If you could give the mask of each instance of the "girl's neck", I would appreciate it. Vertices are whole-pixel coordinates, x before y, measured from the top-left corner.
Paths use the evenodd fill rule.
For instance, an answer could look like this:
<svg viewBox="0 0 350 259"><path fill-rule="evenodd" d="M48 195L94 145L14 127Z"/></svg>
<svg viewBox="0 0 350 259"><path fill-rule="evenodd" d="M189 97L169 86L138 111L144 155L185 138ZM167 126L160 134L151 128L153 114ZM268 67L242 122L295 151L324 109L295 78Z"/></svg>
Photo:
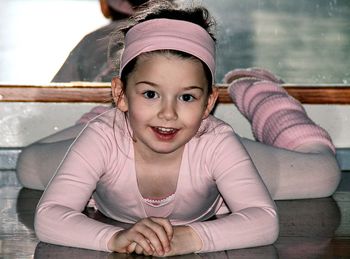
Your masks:
<svg viewBox="0 0 350 259"><path fill-rule="evenodd" d="M184 152L184 147L179 148L179 149L174 151L174 152L166 154L162 153L152 152L148 152L141 148L136 144L134 142L134 151L135 159L138 161L145 163L149 163L158 164L158 165L172 163L182 158L183 150Z"/></svg>
<svg viewBox="0 0 350 259"><path fill-rule="evenodd" d="M164 154L145 152L141 152L134 143L135 166L137 182L139 191L143 197L155 199L162 199L171 195L176 192L180 169L182 161L182 155L184 151L184 147L169 154Z"/></svg>

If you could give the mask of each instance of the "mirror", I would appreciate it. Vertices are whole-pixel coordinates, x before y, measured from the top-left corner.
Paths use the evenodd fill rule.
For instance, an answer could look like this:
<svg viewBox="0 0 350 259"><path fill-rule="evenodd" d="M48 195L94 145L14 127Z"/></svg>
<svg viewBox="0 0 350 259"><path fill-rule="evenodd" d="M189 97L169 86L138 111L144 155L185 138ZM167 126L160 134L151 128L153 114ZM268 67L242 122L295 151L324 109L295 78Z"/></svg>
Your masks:
<svg viewBox="0 0 350 259"><path fill-rule="evenodd" d="M234 68L257 67L263 67L272 71L289 83L304 84L350 84L350 29L349 25L350 17L350 2L346 0L299 0L291 1L269 0L222 0L216 1L202 0L216 18L218 23L217 82L220 83L225 73ZM98 0L1 0L0 7L0 82L24 84L46 83L50 82L71 51L86 34L110 22L101 13Z"/></svg>

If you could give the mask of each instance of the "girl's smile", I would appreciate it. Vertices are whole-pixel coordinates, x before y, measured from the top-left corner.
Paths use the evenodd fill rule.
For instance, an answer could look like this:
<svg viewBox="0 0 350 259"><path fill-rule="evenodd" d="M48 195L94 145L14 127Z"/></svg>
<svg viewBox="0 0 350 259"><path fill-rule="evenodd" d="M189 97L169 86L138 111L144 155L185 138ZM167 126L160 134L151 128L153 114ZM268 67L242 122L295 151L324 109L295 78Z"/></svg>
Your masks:
<svg viewBox="0 0 350 259"><path fill-rule="evenodd" d="M159 139L159 140L164 141L170 141L175 138L176 135L179 130L174 128L155 127L152 127L152 129L156 135Z"/></svg>

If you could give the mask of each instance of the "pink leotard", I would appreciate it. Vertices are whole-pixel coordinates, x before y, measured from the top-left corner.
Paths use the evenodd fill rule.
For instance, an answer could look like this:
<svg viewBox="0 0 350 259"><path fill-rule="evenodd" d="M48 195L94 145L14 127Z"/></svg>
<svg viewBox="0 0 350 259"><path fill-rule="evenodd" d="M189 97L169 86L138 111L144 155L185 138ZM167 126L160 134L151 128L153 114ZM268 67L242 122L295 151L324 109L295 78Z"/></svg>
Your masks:
<svg viewBox="0 0 350 259"><path fill-rule="evenodd" d="M125 115L117 110L112 109L90 122L71 147L56 174L49 184L38 206L35 219L35 231L41 241L55 244L107 251L107 244L111 237L123 228L106 224L87 217L82 212L93 193L97 208L106 216L125 223L134 223L143 218L151 216L168 218L173 225L188 225L194 229L204 243L201 252L240 248L271 244L278 237L278 220L274 203L271 198L249 156L231 127L212 116L203 121L199 134L186 144L183 154L176 190L173 199L161 206L154 206L144 200L139 191L136 177L133 144L126 126ZM227 207L232 213L218 219L208 220L218 213L223 207Z"/></svg>

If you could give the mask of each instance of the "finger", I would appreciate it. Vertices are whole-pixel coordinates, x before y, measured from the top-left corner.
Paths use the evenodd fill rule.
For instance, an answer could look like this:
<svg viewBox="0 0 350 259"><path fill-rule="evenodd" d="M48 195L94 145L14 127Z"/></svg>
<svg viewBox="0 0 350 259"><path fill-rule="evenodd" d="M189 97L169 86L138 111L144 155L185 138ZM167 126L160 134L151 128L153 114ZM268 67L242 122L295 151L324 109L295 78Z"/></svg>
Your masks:
<svg viewBox="0 0 350 259"><path fill-rule="evenodd" d="M148 256L155 255L154 251L156 250L152 247L153 254L152 252L151 254L146 252L141 246L135 243L135 248L133 252L137 253L135 254L140 254L140 255L142 254L146 256Z"/></svg>
<svg viewBox="0 0 350 259"><path fill-rule="evenodd" d="M170 248L170 240L167 233L166 228L170 228L167 226L166 220L159 218L149 218L149 221L146 222L147 226L156 234L156 238L152 239L151 236L149 239L159 255L163 255L164 251L168 251Z"/></svg>
<svg viewBox="0 0 350 259"><path fill-rule="evenodd" d="M143 254L147 255L148 253L145 251L144 250L140 245L136 245L135 249L135 253L138 254Z"/></svg>
<svg viewBox="0 0 350 259"><path fill-rule="evenodd" d="M153 254L154 253L154 249L147 237L143 234L145 231L141 234L142 233L137 233L134 237L133 239L136 244L135 248L136 250L137 245L141 246L144 251L149 254ZM153 233L154 236L157 236L155 235L157 234Z"/></svg>
<svg viewBox="0 0 350 259"><path fill-rule="evenodd" d="M139 234L143 235L144 239L148 241L149 242L149 246L152 246L155 250L151 252L150 250L146 250L147 253L151 253L155 251L159 254L164 254L164 249L161 240L158 235L161 235L164 240L164 235L166 238L166 233L162 226L154 222L149 219L145 219L141 221L143 222L138 223L135 225L135 229ZM143 247L146 247L141 243L140 243L135 239L136 242Z"/></svg>
<svg viewBox="0 0 350 259"><path fill-rule="evenodd" d="M147 253L145 250L144 251L142 247L137 244L136 243L135 249L135 253L140 254L144 254L142 255L148 256L155 255L155 251L154 253L155 250L150 243L150 242L148 239L147 241L150 245L152 249L153 253L149 254L151 253Z"/></svg>
<svg viewBox="0 0 350 259"><path fill-rule="evenodd" d="M127 247L126 252L129 253L133 253L134 252L137 245L137 243L135 242L133 242Z"/></svg>
<svg viewBox="0 0 350 259"><path fill-rule="evenodd" d="M165 251L169 251L170 249L170 242L171 238L169 238L169 235L172 236L173 231L170 223L169 220L162 218L155 218L151 217L153 218L149 218L149 220L145 220L145 225L152 229L156 235L159 242L155 239L148 238L153 246L156 250L158 254L163 255Z"/></svg>
<svg viewBox="0 0 350 259"><path fill-rule="evenodd" d="M169 241L172 239L173 235L173 227L168 219L162 218L152 218L154 217L150 218L155 222L161 225L162 225L165 230L168 237Z"/></svg>

